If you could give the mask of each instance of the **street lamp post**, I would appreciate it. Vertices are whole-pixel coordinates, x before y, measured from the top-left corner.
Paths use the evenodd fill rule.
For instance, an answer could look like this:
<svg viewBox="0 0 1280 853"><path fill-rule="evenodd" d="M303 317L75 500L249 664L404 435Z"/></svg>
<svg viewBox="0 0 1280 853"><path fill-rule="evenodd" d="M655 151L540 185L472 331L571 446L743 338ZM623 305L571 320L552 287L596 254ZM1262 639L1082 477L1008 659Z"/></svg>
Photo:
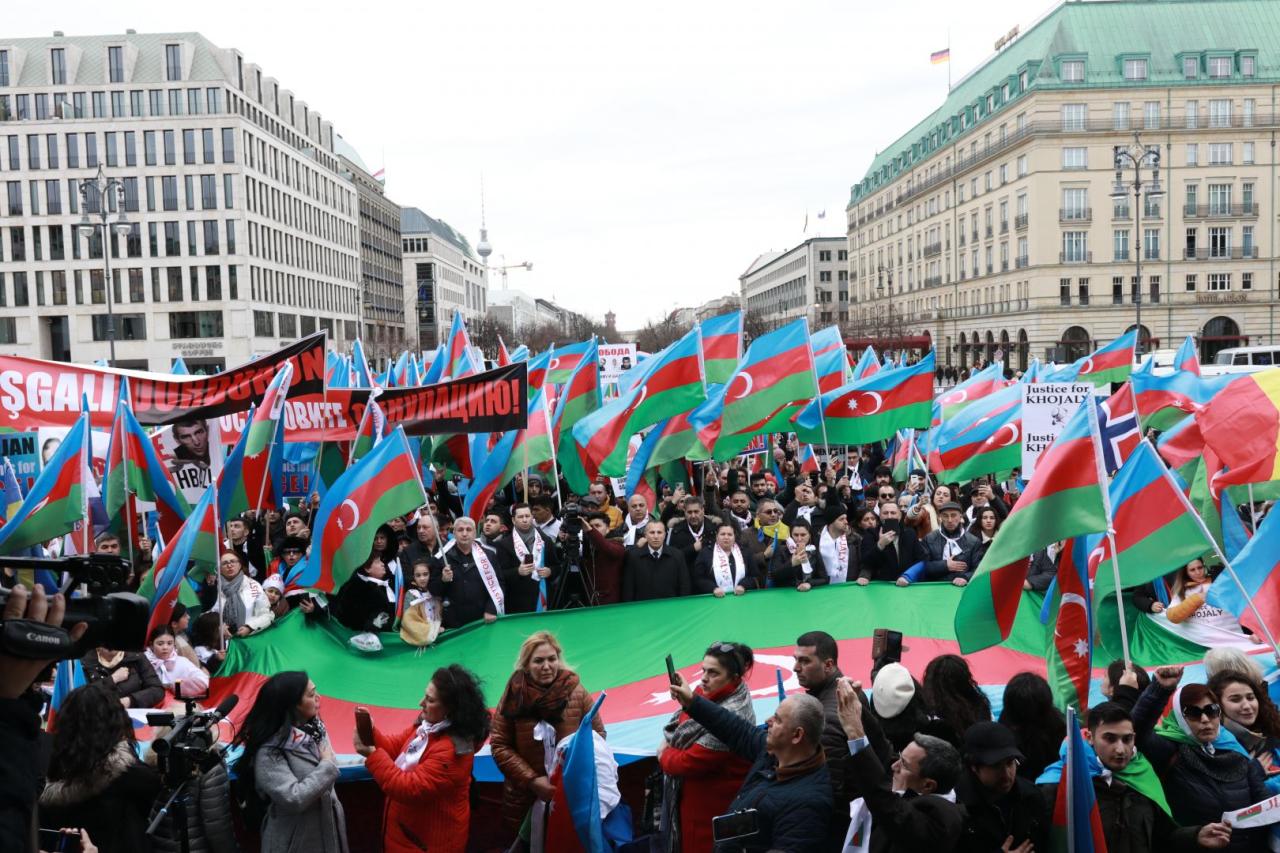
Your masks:
<svg viewBox="0 0 1280 853"><path fill-rule="evenodd" d="M116 361L113 286L110 262L111 248L114 243L111 237L113 231L123 236L129 234L133 223L129 222L124 209L124 198L125 194L123 182L115 178L107 178L104 168L100 165L96 177L79 181L78 188L81 200L82 217L76 228L79 233L89 237L101 229L104 266L104 286L106 293L107 315L107 333L110 357L109 364L114 367ZM97 222L90 218L91 199L97 202ZM115 193L116 213L111 213L108 197Z"/></svg>
<svg viewBox="0 0 1280 853"><path fill-rule="evenodd" d="M892 338L894 333L893 320L893 273L892 268L888 268L883 265L878 265L877 293L887 296L887 337Z"/></svg>
<svg viewBox="0 0 1280 853"><path fill-rule="evenodd" d="M1144 250L1141 227L1141 217L1145 200L1158 199L1164 195L1159 176L1160 150L1158 145L1143 145L1135 131L1133 144L1126 146L1113 146L1115 178L1111 198L1116 201L1126 200L1131 188L1134 201L1134 237L1136 286L1133 296L1135 307L1135 352L1140 355L1143 351L1141 312L1143 293L1141 274L1142 254ZM1126 185L1123 172L1132 168L1133 180ZM1143 167L1151 168L1151 177L1149 181L1143 182Z"/></svg>

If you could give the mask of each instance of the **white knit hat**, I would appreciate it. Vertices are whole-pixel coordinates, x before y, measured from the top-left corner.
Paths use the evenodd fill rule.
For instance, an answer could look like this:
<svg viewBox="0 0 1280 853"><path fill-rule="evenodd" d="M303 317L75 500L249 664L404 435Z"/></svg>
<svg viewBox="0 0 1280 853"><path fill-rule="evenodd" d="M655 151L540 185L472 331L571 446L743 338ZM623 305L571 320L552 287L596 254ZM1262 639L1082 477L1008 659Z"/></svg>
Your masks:
<svg viewBox="0 0 1280 853"><path fill-rule="evenodd" d="M876 675L872 688L872 704L877 715L883 719L893 718L902 713L914 696L915 686L910 672L901 663L889 663L882 667Z"/></svg>
<svg viewBox="0 0 1280 853"><path fill-rule="evenodd" d="M282 577L278 574L272 574L263 581L262 586L264 590L274 588L283 595L285 587Z"/></svg>

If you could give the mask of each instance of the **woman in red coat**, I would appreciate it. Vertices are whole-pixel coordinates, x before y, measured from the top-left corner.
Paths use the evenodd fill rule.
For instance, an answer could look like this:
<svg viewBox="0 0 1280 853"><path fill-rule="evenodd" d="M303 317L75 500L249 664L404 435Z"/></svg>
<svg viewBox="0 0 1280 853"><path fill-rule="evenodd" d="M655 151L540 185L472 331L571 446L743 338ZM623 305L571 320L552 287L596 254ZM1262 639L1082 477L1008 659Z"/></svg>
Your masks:
<svg viewBox="0 0 1280 853"><path fill-rule="evenodd" d="M657 756L664 775L663 815L662 824L666 830L665 851L711 851L714 847L711 823L713 817L726 813L752 764L736 754L683 711L678 711L664 729L664 739ZM753 651L743 643L715 643L706 651L702 665L703 676L695 692L737 714L754 725L755 716L745 678L753 664Z"/></svg>
<svg viewBox="0 0 1280 853"><path fill-rule="evenodd" d="M385 735L374 727L373 745L363 744L358 733L354 735L355 750L365 757L367 769L385 796L383 839L385 853L411 853L429 850L433 853L464 853L467 845L470 818L469 795L474 754L489 736L490 716L475 677L463 667L455 664L436 670L427 687L418 724L395 735Z"/></svg>

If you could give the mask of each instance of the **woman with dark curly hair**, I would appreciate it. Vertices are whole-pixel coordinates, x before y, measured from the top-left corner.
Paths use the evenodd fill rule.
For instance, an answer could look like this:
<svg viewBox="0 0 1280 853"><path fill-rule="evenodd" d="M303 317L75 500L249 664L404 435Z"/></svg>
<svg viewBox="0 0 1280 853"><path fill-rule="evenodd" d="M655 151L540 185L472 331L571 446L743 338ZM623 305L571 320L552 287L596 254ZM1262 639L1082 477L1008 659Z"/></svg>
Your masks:
<svg viewBox="0 0 1280 853"><path fill-rule="evenodd" d="M1058 760L1060 748L1066 735L1066 725L1064 716L1054 703L1051 687L1043 677L1029 672L1017 673L1007 684L1003 696L1001 713L998 721L1014 733L1018 748L1025 759L1018 764L1017 774L1034 782L1048 765Z"/></svg>
<svg viewBox="0 0 1280 853"><path fill-rule="evenodd" d="M494 760L504 775L503 820L510 830L518 830L535 799L550 803L554 793L546 765L546 756L557 741L578 729L580 720L592 706L592 696L582 685L577 674L564 663L562 648L554 635L546 631L538 631L529 636L521 646L515 670L505 687L493 722L491 747ZM606 731L598 713L593 720L593 727L603 736Z"/></svg>
<svg viewBox="0 0 1280 853"><path fill-rule="evenodd" d="M245 749L237 764L238 776L249 784L248 796L267 807L261 830L261 853L290 853L303 850L316 853L348 853L344 812L333 788L339 776L336 758L319 716L320 704L314 684L303 671L284 671L273 676L261 687L236 739Z"/></svg>
<svg viewBox="0 0 1280 853"><path fill-rule="evenodd" d="M1280 712L1270 697L1265 685L1248 673L1232 670L1216 672L1209 680L1209 688L1219 697L1222 707L1223 725L1261 766L1267 776L1269 789L1275 794L1280 783L1269 780L1280 780L1280 716Z"/></svg>
<svg viewBox="0 0 1280 853"><path fill-rule="evenodd" d="M469 795L474 754L489 736L490 716L477 678L459 664L437 669L427 686L417 724L390 736L373 727L373 744L363 744L357 730L353 746L366 760L366 768L384 793L383 848L386 853L411 853L425 849L442 853L462 853L466 850L470 821Z"/></svg>
<svg viewBox="0 0 1280 853"><path fill-rule="evenodd" d="M85 828L102 853L131 853L151 847L145 833L148 813L159 791L161 781L156 770L140 762L136 754L132 723L115 692L102 682L92 682L69 693L58 712L54 726L47 784L40 796L40 826Z"/></svg>
<svg viewBox="0 0 1280 853"><path fill-rule="evenodd" d="M923 697L929 712L943 724L938 733L959 749L963 747L964 734L974 723L991 721L991 702L977 685L966 660L958 655L946 654L934 658L926 667L923 682Z"/></svg>

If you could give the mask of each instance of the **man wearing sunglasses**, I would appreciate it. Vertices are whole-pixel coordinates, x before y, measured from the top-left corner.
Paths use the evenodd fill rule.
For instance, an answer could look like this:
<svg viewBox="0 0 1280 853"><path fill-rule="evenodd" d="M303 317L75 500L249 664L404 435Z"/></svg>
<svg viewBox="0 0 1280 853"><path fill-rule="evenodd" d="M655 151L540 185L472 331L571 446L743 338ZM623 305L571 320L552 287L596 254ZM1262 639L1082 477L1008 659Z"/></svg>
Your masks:
<svg viewBox="0 0 1280 853"><path fill-rule="evenodd" d="M1231 826L1218 822L1198 826L1178 827L1164 806L1164 791L1150 764L1137 753L1133 720L1124 704L1110 701L1098 704L1089 710L1084 736L1099 760L1088 763L1108 850L1143 852L1161 850L1221 849L1230 843ZM1048 804L1056 803L1064 763L1060 761L1047 768L1037 780ZM1131 671L1124 676L1136 686L1137 678Z"/></svg>
<svg viewBox="0 0 1280 853"><path fill-rule="evenodd" d="M1223 814L1261 802L1269 797L1263 769L1222 726L1220 699L1206 684L1180 684L1182 667L1161 667L1137 701L1132 713L1138 747L1160 776L1173 819L1186 827L1218 822ZM1232 828L1232 849L1266 850L1269 827L1237 828ZM1172 709L1168 715L1162 714L1172 694Z"/></svg>

